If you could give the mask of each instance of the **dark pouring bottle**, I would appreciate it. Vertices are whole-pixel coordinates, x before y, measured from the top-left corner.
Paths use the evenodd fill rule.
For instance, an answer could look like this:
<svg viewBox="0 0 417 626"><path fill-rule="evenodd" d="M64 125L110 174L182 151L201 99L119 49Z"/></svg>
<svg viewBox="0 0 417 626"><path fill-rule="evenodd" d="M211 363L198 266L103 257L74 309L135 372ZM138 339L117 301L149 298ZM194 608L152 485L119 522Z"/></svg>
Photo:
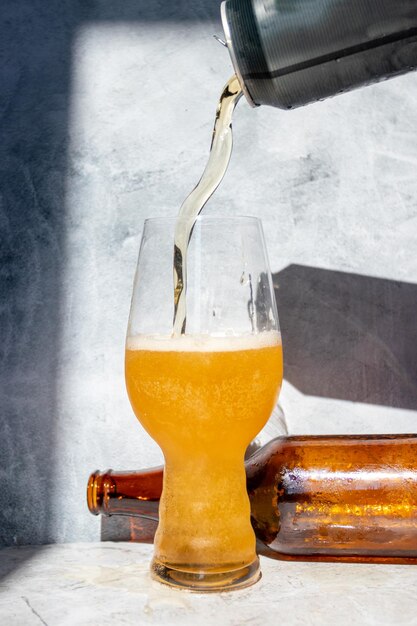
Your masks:
<svg viewBox="0 0 417 626"><path fill-rule="evenodd" d="M378 435L374 436L317 436L277 438L260 449L246 462L247 488L251 506L251 519L261 553L278 559L299 560L395 563L417 563L417 435L401 435L389 436ZM95 472L90 477L87 489L88 507L92 513L106 515L127 515L157 520L159 499L162 490L163 468L134 472ZM140 534L133 534L133 540L141 540Z"/></svg>
<svg viewBox="0 0 417 626"><path fill-rule="evenodd" d="M417 2L413 0L227 0L220 6L226 41L235 70L246 97L252 105L268 105L288 109L326 98L363 85L367 85L414 70L417 65Z"/></svg>

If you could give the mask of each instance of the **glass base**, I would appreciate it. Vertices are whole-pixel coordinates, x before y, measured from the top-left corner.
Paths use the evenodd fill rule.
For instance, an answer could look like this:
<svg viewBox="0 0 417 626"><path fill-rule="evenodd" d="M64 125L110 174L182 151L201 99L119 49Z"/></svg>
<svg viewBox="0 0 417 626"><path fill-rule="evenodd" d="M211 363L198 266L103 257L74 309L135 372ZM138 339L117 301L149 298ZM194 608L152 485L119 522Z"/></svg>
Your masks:
<svg viewBox="0 0 417 626"><path fill-rule="evenodd" d="M154 580L169 586L200 593L226 591L245 588L256 583L261 577L261 572L258 556L252 563L238 569L214 571L193 571L192 566L187 570L178 569L159 562L155 557L151 564L151 575Z"/></svg>

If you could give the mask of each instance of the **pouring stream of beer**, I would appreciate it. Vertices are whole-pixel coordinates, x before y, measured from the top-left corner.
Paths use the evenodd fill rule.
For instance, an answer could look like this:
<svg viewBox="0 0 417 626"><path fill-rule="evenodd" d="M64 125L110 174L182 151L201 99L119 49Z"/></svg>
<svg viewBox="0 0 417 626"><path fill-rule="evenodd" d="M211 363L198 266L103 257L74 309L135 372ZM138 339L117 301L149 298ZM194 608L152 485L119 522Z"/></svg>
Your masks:
<svg viewBox="0 0 417 626"><path fill-rule="evenodd" d="M183 203L178 214L175 230L174 253L174 312L173 335L184 334L186 329L186 299L187 277L187 248L195 222L199 214L222 180L229 164L232 148L232 117L234 109L242 93L242 89L235 74L224 87L217 109L210 150L209 159L199 182Z"/></svg>

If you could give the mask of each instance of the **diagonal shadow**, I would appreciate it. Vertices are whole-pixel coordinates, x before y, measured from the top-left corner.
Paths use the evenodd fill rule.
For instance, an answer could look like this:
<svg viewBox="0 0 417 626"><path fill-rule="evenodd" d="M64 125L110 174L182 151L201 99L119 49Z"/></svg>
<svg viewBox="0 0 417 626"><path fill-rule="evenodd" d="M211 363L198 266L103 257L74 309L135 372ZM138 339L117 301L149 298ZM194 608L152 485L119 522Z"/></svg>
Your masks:
<svg viewBox="0 0 417 626"><path fill-rule="evenodd" d="M417 409L417 285L408 283L298 265L291 265L273 276L284 346L285 378L304 394L407 409Z"/></svg>
<svg viewBox="0 0 417 626"><path fill-rule="evenodd" d="M56 385L59 357L61 277L65 256L65 234L64 230L68 97L72 29L79 20L70 2L63 2L58 12L56 3L35 2L2 4L0 29L1 79L1 101L2 139L0 150L0 356L0 389L2 416L0 426L1 488L0 495L0 545L10 545L46 543L52 539L50 495L53 482L55 422L57 416Z"/></svg>

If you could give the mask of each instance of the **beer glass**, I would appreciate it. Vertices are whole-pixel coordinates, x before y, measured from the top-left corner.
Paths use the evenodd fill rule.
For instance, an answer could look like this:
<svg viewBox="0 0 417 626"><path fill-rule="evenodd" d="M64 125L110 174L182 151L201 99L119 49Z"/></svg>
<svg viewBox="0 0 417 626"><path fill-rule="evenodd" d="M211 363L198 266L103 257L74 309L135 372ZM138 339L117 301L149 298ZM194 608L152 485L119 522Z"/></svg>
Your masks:
<svg viewBox="0 0 417 626"><path fill-rule="evenodd" d="M145 221L134 285L126 344L125 368L127 390L132 407L139 421L161 448L165 459L164 481L151 572L153 578L169 585L196 591L216 591L246 587L260 578L259 562L255 550L255 537L250 521L250 509L246 488L244 457L246 447L266 423L275 405L282 380L282 350L277 311L260 220L251 217L233 218L199 217L194 227L187 252L186 333L173 335L174 296L173 291L173 244L175 220L158 218Z"/></svg>

